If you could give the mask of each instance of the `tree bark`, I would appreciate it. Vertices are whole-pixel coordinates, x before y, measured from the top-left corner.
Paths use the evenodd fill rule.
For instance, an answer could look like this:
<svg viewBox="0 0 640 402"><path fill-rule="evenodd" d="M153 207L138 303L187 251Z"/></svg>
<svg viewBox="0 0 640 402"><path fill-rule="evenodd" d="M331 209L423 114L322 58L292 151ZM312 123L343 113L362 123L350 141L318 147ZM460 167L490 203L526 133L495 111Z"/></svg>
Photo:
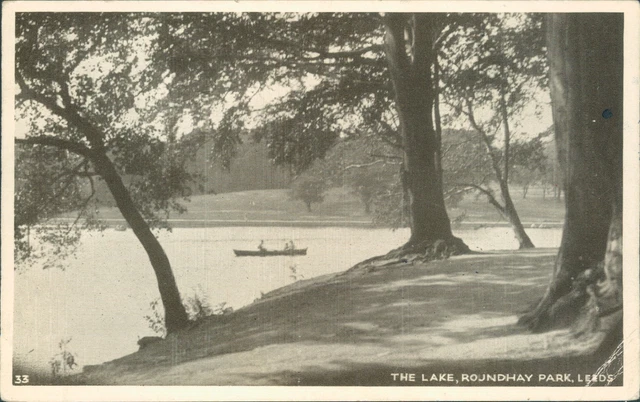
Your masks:
<svg viewBox="0 0 640 402"><path fill-rule="evenodd" d="M501 88L499 106L502 119L503 135L503 165L502 174L496 172L499 178L502 197L504 202L506 215L513 229L515 236L519 243L519 249L527 249L535 247L525 230L522 224L512 199L508 186L510 170L510 140L511 136L509 124L508 114L504 92L504 88Z"/></svg>
<svg viewBox="0 0 640 402"><path fill-rule="evenodd" d="M537 331L569 325L578 322L588 322L592 328L600 322L601 317L620 310L622 303L621 287L622 279L622 135L623 63L623 18L621 14L552 14L547 17L547 39L550 64L550 82L558 160L563 173L566 213L561 246L556 261L551 282L543 298L531 312L521 317L520 322ZM614 114L606 119L602 114L607 108Z"/></svg>
<svg viewBox="0 0 640 402"><path fill-rule="evenodd" d="M189 322L188 316L182 302L169 260L162 247L144 219L135 206L121 178L110 159L104 153L96 152L92 160L98 173L105 181L120 211L145 250L149 258L155 273L161 298L165 312L165 326L168 334L185 328Z"/></svg>
<svg viewBox="0 0 640 402"><path fill-rule="evenodd" d="M384 20L386 29L385 44L386 55L395 93L395 100L399 118L404 151L404 168L402 172L402 182L406 187L410 212L411 237L404 247L410 249L427 248L438 240L447 242L447 246L458 249L460 253L468 251L467 245L453 236L444 201L439 155L439 144L434 126L433 113L435 95L432 67L434 67L437 55L433 45L438 18L443 18L436 14L389 14L385 15Z"/></svg>
<svg viewBox="0 0 640 402"><path fill-rule="evenodd" d="M67 107L63 116L70 124L75 126L86 138L91 146L91 155L90 159L95 166L96 171L105 181L121 213L144 248L148 256L156 277L161 298L165 312L165 326L168 334L184 328L188 325L189 320L176 283L169 260L161 245L151 231L148 225L136 207L128 191L114 165L107 155L102 138L102 133L88 121L82 117L71 103L67 101Z"/></svg>
<svg viewBox="0 0 640 402"><path fill-rule="evenodd" d="M514 205L509 192L508 189L502 190L502 194L505 205L504 209L505 211L505 215L512 227L515 236L519 244L519 249L529 249L535 247L532 241L526 232L517 212Z"/></svg>

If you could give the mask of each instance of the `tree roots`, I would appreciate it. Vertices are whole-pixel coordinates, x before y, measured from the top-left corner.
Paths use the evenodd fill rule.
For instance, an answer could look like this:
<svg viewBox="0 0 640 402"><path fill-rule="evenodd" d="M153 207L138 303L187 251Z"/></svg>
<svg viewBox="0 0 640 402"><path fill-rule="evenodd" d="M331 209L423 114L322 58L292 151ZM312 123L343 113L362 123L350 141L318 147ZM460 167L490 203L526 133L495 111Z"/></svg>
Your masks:
<svg viewBox="0 0 640 402"><path fill-rule="evenodd" d="M620 309L620 304L612 303L602 289L603 280L605 276L602 262L594 267L587 269L581 273L572 281L570 290L562 295L553 291L554 287L552 283L550 289L540 302L529 312L521 316L518 322L534 332L542 332L548 330L572 326L572 330L578 335L598 330L600 318L615 312Z"/></svg>
<svg viewBox="0 0 640 402"><path fill-rule="evenodd" d="M452 256L472 253L467 246L461 239L452 236L447 239L426 240L418 242L409 242L402 246L389 252L385 255L377 256L361 262L350 269L346 272L352 273L357 271L365 273L374 271L378 268L383 267L426 262L446 259Z"/></svg>

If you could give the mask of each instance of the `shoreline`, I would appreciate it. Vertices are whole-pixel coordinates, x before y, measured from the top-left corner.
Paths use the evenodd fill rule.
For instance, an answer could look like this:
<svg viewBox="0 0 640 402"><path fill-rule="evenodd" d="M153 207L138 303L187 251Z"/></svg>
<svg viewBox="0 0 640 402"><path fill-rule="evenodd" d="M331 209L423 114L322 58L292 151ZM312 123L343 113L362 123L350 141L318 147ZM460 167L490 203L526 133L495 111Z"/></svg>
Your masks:
<svg viewBox="0 0 640 402"><path fill-rule="evenodd" d="M376 229L385 229L396 230L405 228L394 228L387 226L377 225L369 221L353 220L236 220L214 219L201 220L181 219L168 219L167 222L171 228L197 228L220 227L346 227ZM502 227L511 227L510 223L498 221L471 221L452 224L452 229L476 229ZM551 222L544 221L540 222L523 222L524 229L555 229L563 227L563 222ZM119 218L106 218L100 220L108 228L114 229L117 227L126 225L126 220ZM55 218L52 223L63 221L74 221L74 218Z"/></svg>

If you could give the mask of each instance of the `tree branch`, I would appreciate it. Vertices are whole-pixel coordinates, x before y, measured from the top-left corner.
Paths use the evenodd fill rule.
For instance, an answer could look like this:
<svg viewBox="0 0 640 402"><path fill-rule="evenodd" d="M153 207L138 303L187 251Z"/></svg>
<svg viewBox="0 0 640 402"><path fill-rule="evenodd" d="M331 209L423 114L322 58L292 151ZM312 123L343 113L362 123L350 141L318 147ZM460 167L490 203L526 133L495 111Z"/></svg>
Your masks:
<svg viewBox="0 0 640 402"><path fill-rule="evenodd" d="M91 176L87 176L89 180L90 183L91 193L83 202L77 215L76 218L69 228L69 229L66 234L70 233L71 229L75 226L76 226L82 215L85 212L88 205L91 200L95 195L96 191L95 188L95 184L92 177Z"/></svg>
<svg viewBox="0 0 640 402"><path fill-rule="evenodd" d="M55 100L46 97L41 94L39 94L30 87L27 84L19 71L16 71L15 77L18 84L20 88L21 92L19 96L25 99L32 100L36 102L40 103L51 110L55 114L64 118L66 111L61 107L56 104Z"/></svg>
<svg viewBox="0 0 640 402"><path fill-rule="evenodd" d="M502 123L504 138L504 148L503 153L504 157L503 170L503 175L504 181L508 181L509 179L510 148L510 139L511 135L509 126L508 117L507 107L503 88L501 85L500 92L500 112L502 119Z"/></svg>
<svg viewBox="0 0 640 402"><path fill-rule="evenodd" d="M292 47L303 53L315 53L319 56L307 57L302 57L303 59L308 60L328 58L336 59L345 58L354 58L359 57L369 52L380 51L384 49L383 45L374 44L363 48L346 51L340 51L332 52L322 49L311 47L300 46L300 42L278 38L262 38L271 43L281 50L289 51Z"/></svg>
<svg viewBox="0 0 640 402"><path fill-rule="evenodd" d="M370 154L371 157L375 157L382 158L390 159L400 161L404 159L400 156L394 155L376 154Z"/></svg>
<svg viewBox="0 0 640 402"><path fill-rule="evenodd" d="M36 145L51 146L66 150L89 159L91 160L93 151L88 147L83 144L68 140L44 136L37 136L39 137L17 138L14 141L19 144Z"/></svg>
<svg viewBox="0 0 640 402"><path fill-rule="evenodd" d="M389 145L397 149L403 149L402 144L402 138L399 134L398 131L393 128L390 124L383 120L378 120L378 124L382 127L384 131L380 131L378 134L380 134L379 137L381 139Z"/></svg>
<svg viewBox="0 0 640 402"><path fill-rule="evenodd" d="M453 186L465 187L469 187L479 191L484 194L487 198L489 203L492 204L504 217L506 212L504 207L497 201L495 197L491 191L480 186L476 184L470 183L452 183Z"/></svg>
<svg viewBox="0 0 640 402"><path fill-rule="evenodd" d="M342 169L345 170L345 171L350 169L357 168L363 168L368 167L381 163L387 163L387 161L381 159L369 163L357 164L348 165Z"/></svg>
<svg viewBox="0 0 640 402"><path fill-rule="evenodd" d="M495 154L495 151L487 134L477 123L474 116L472 103L470 99L466 99L467 107L467 115L469 119L471 125L480 135L489 155L492 162L492 165L498 180L503 181L502 171L501 171L498 160Z"/></svg>
<svg viewBox="0 0 640 402"><path fill-rule="evenodd" d="M54 182L65 176L78 176L80 175L79 170L84 166L86 172L86 166L88 163L88 159L84 159L74 167L70 169L66 169L64 170L53 179Z"/></svg>

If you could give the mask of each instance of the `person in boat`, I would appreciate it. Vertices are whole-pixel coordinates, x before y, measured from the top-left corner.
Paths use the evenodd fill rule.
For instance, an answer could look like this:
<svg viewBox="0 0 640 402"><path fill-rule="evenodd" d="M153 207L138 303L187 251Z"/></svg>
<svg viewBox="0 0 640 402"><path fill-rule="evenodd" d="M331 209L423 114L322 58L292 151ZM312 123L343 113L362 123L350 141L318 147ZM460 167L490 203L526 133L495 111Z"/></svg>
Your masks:
<svg viewBox="0 0 640 402"><path fill-rule="evenodd" d="M266 251L266 248L264 246L264 240L261 240L261 242L259 246L258 247L259 251L264 252Z"/></svg>

